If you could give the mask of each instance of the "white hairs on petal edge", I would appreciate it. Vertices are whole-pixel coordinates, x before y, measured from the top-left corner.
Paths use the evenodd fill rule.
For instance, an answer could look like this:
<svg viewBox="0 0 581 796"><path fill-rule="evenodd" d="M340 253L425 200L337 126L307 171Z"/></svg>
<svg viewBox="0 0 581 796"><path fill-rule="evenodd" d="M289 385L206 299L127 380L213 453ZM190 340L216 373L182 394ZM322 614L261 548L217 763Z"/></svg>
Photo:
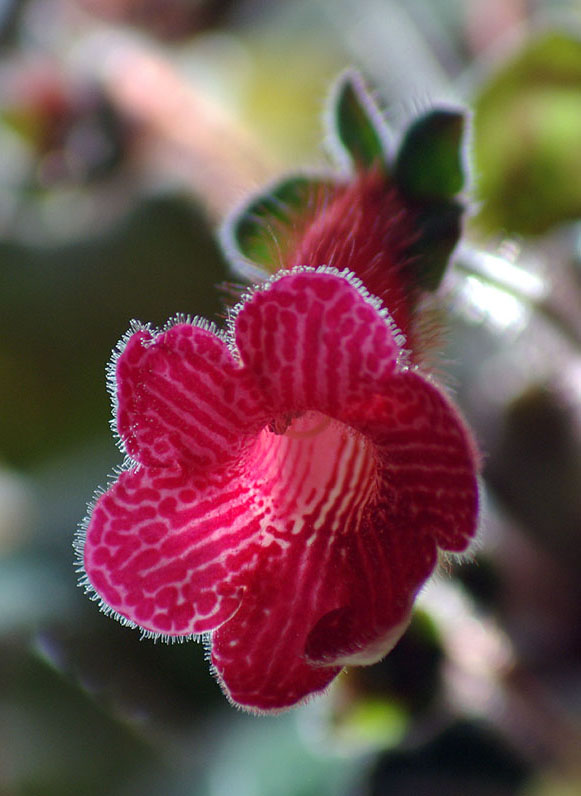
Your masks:
<svg viewBox="0 0 581 796"><path fill-rule="evenodd" d="M321 265L315 268L305 265L286 270L281 270L271 275L264 281L247 289L236 306L229 310L226 323L225 338L233 356L240 358L235 342L235 326L237 317L245 305L253 298L256 293L267 291L279 280L300 273L319 273L328 274L344 280L359 293L362 298L369 304L386 323L400 351L398 358L398 367L405 369L408 363L409 353L404 347L406 343L405 335L398 326L381 300L369 292L362 282L354 273L347 269L340 270L332 266Z"/></svg>

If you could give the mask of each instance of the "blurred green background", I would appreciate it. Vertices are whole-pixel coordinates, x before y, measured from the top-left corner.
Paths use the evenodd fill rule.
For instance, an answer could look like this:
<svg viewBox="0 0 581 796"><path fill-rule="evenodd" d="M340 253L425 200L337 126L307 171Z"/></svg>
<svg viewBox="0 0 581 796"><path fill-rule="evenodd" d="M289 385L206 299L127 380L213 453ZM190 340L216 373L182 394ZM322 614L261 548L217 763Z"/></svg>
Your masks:
<svg viewBox="0 0 581 796"><path fill-rule="evenodd" d="M581 286L581 4L570 0L35 0L0 1L0 796L154 796L504 796L572 796L581 792ZM252 718L227 706L197 644L158 645L104 617L76 585L71 541L93 492L122 461L111 437L104 365L133 318L158 325L179 312L219 319L236 283L216 243L215 226L234 204L280 171L325 164L322 116L328 87L345 66L358 66L376 86L394 130L434 102L470 107L472 122L466 157L473 165L465 243L442 293L450 324L440 368L476 430L483 451L485 515L475 555L462 564L453 563L423 595L411 629L385 662L344 674L326 697L279 718Z"/></svg>

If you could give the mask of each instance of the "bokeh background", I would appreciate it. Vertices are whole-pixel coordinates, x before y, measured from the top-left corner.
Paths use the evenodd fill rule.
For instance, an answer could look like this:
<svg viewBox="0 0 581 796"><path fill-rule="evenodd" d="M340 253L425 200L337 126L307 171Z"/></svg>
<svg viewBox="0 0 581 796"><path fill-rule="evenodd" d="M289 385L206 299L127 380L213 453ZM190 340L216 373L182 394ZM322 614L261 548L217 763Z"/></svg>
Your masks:
<svg viewBox="0 0 581 796"><path fill-rule="evenodd" d="M0 796L9 796L474 796L571 796L581 793L581 275L581 3L568 0L1 0L0 5ZM466 156L473 166L465 238L441 297L450 321L440 368L477 433L483 451L485 516L472 558L448 566L422 594L411 629L384 663L344 674L328 695L279 718L253 718L227 706L197 644L158 645L106 618L76 585L71 542L88 500L122 459L109 432L110 407L103 374L112 349L134 318L159 324L178 312L220 319L233 281L215 240L216 225L234 204L281 171L325 163L323 109L330 83L345 66L360 67L376 87L395 131L432 103L465 103L472 113Z"/></svg>

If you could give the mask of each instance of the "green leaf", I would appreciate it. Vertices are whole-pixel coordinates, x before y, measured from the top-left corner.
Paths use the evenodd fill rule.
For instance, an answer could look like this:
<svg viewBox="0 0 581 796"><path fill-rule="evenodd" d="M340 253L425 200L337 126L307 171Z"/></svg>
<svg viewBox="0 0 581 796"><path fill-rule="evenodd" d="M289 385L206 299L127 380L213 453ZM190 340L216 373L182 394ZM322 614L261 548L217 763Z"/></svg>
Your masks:
<svg viewBox="0 0 581 796"><path fill-rule="evenodd" d="M436 109L421 117L412 124L405 135L396 160L395 169L395 179L405 193L420 199L448 199L460 192L464 184L464 172L462 160L462 142L464 126L464 116L460 112Z"/></svg>
<svg viewBox="0 0 581 796"><path fill-rule="evenodd" d="M551 32L534 39L500 67L483 86L475 101L473 152L478 175L476 189L480 210L474 221L486 234L495 233L526 235L542 234L555 224L581 217L581 40L568 34Z"/></svg>
<svg viewBox="0 0 581 796"><path fill-rule="evenodd" d="M438 203L433 203L424 209L418 220L419 237L410 248L408 252L417 282L423 289L430 291L437 290L448 266L451 255L460 238L461 230L461 221L464 210L463 206L459 203L451 201L446 201Z"/></svg>
<svg viewBox="0 0 581 796"><path fill-rule="evenodd" d="M322 197L332 184L330 181L301 175L288 177L273 187L269 193L256 197L235 217L227 224L225 237L227 250L234 260L243 258L271 273L283 266L282 255L292 243L313 213Z"/></svg>
<svg viewBox="0 0 581 796"><path fill-rule="evenodd" d="M387 155L384 142L387 132L387 127L380 111L358 73L348 72L339 81L334 99L332 119L334 126L331 132L332 138L338 143L340 148L357 168L366 169L379 164L387 171Z"/></svg>

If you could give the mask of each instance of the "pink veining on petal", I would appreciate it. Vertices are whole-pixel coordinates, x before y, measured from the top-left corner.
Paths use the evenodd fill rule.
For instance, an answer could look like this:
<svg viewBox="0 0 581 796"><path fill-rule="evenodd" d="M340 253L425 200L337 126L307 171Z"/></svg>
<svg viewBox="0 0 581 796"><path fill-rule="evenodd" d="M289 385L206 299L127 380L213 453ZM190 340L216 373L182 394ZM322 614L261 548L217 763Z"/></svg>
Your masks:
<svg viewBox="0 0 581 796"><path fill-rule="evenodd" d="M256 442L256 465L266 486L263 493L271 508L268 536L273 544L273 554L263 556L237 614L214 634L212 659L218 675L232 701L260 710L281 709L326 686L343 667L312 667L305 657L305 647L310 630L321 617L343 605L348 596L345 568L350 566L348 555L352 535L357 533L366 506L375 493L375 452L366 439L340 423L316 412L309 412L292 422L283 436L264 431Z"/></svg>
<svg viewBox="0 0 581 796"><path fill-rule="evenodd" d="M293 534L280 537L290 542L282 560L262 561L257 581L250 586L253 600L245 599L239 612L214 634L213 662L232 701L263 711L292 704L327 684L342 666L349 663L373 663L386 655L407 628L414 597L436 564L438 540L444 549L465 549L473 532L478 499L469 436L457 422L454 410L437 389L410 371L392 378L389 390L369 401L370 416L359 421L367 430L366 437L333 420L325 425L320 416L306 415L287 429L285 445L268 438L262 444L272 447L264 462L281 460L288 464L278 482L283 501L277 495L273 505L284 507L284 495L292 495ZM313 483L311 469L320 482L322 502L306 504L305 497ZM312 434L307 447L302 436L310 427ZM295 610L289 614L289 599Z"/></svg>
<svg viewBox="0 0 581 796"><path fill-rule="evenodd" d="M116 363L117 400L116 421L120 437L129 455L142 464L153 467L173 467L177 465L207 467L236 455L245 438L256 433L264 423L261 398L252 379L233 357L222 339L210 331L188 323L180 323L157 335L147 331L140 331L131 336Z"/></svg>
<svg viewBox="0 0 581 796"><path fill-rule="evenodd" d="M137 464L123 474L95 504L83 542L86 575L106 609L154 634L183 636L212 631L212 664L229 699L254 711L281 710L326 687L346 663L370 663L387 653L406 627L415 595L436 564L437 549L464 550L474 534L478 507L476 450L456 408L438 388L403 363L396 329L348 278L334 273L302 270L285 275L248 297L235 317L233 332L240 358L212 331L181 323L156 336L143 330L130 337L116 364L118 387L117 424L124 447Z"/></svg>
<svg viewBox="0 0 581 796"><path fill-rule="evenodd" d="M478 509L478 487L476 479L473 443L456 410L438 389L414 372L406 371L394 377L386 390L355 409L353 423L373 445L377 458L378 499L370 502L358 532L354 536L350 559L354 566L346 574L352 581L349 587L352 600L338 615L327 617L310 635L307 650L309 660L329 663L372 662L386 655L404 630L414 596L436 565L437 548L457 552L465 550L473 537ZM399 628L399 636L392 633Z"/></svg>
<svg viewBox="0 0 581 796"><path fill-rule="evenodd" d="M287 268L307 264L314 267L331 266L339 270L347 269L361 279L369 291L384 302L398 326L406 336L414 354L415 339L413 309L420 291L410 271L410 245L414 243L418 234L418 208L396 188L392 180L380 170L361 171L347 182L337 185L330 195L323 196L324 201L315 202L311 212L306 216L286 257Z"/></svg>
<svg viewBox="0 0 581 796"><path fill-rule="evenodd" d="M118 431L127 452L144 466L125 472L96 503L86 534L83 559L87 576L108 609L151 632L170 636L196 634L211 630L229 617L239 606L241 589L236 577L253 562L249 546L260 534L260 512L254 510L254 495L242 472L236 473L235 461L267 420L252 380L231 355L224 341L211 332L184 322L156 335L143 330L131 336L116 362Z"/></svg>
<svg viewBox="0 0 581 796"><path fill-rule="evenodd" d="M236 318L235 339L243 361L256 377L258 385L268 401L280 411L302 411L311 408L334 415L340 415L343 407L374 385L377 390L395 370L403 339L397 340L397 330L347 279L325 272L300 272L273 282L266 291L257 291L244 305Z"/></svg>
<svg viewBox="0 0 581 796"><path fill-rule="evenodd" d="M109 609L137 624L148 632L170 636L198 634L211 630L227 620L239 607L241 596L241 576L256 560L261 514L253 511L253 496L243 480L233 482L231 470L215 470L210 474L194 475L184 469L175 471L141 469L122 473L119 479L97 502L87 532L85 547L85 567L88 578Z"/></svg>

